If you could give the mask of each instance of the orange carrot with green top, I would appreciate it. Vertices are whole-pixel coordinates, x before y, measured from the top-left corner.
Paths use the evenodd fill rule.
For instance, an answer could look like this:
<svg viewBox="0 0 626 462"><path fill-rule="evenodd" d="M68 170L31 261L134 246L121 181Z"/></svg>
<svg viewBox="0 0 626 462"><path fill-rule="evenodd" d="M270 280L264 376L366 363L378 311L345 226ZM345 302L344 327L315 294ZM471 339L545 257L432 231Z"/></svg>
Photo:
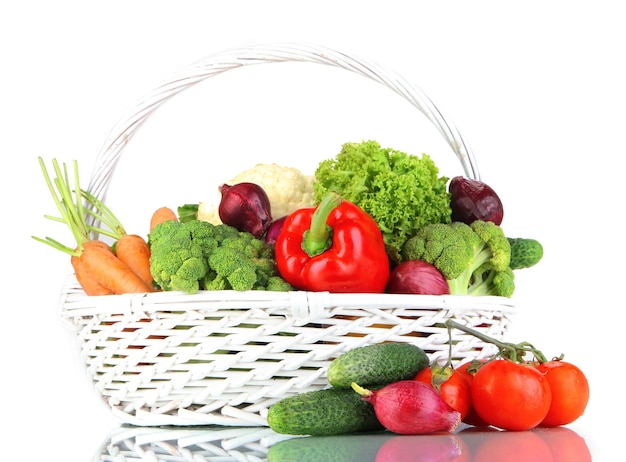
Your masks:
<svg viewBox="0 0 626 462"><path fill-rule="evenodd" d="M92 237L92 232L118 238L126 233L120 222L104 204L89 193L80 189L77 162L74 160L74 192L70 185L70 177L64 164L62 170L56 160L52 161L56 176L53 180L49 175L41 156L39 162L49 189L62 217L45 216L50 219L67 225L75 238L76 246L71 248L49 237L44 239L32 236L37 240L69 254L78 281L87 295L100 295L145 292L150 292L154 290L151 284L144 281L112 252L112 248L105 242ZM89 216L110 229L101 228L86 224ZM82 206L84 197L94 209Z"/></svg>

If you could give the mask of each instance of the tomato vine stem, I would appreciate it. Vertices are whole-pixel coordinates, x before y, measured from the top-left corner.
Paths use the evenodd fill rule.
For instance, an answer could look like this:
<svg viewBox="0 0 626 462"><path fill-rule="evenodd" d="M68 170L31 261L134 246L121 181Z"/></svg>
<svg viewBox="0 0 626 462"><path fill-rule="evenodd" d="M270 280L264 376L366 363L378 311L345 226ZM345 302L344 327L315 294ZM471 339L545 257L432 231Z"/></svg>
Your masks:
<svg viewBox="0 0 626 462"><path fill-rule="evenodd" d="M503 342L476 330L457 322L452 319L448 319L445 324L447 328L451 339L451 329L455 328L473 336L487 343L495 345L499 351L494 355L492 359L499 356L512 361L522 363L527 353L531 353L537 362L542 363L547 362L545 355L531 344L528 342L515 343L507 342Z"/></svg>

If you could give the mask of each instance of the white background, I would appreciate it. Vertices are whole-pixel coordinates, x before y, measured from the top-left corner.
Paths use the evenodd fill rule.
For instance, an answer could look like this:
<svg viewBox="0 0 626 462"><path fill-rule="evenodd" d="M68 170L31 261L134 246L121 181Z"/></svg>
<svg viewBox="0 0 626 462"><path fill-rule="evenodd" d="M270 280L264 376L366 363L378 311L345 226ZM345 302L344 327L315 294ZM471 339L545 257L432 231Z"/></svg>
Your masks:
<svg viewBox="0 0 626 462"><path fill-rule="evenodd" d="M625 93L624 46L626 35L618 2L398 2L317 2L201 2L197 1L15 2L0 6L0 37L2 64L0 75L0 151L3 161L1 191L5 207L2 222L2 314L0 396L2 400L2 455L4 459L88 461L117 423L97 398L80 365L74 338L57 317L56 304L61 285L70 268L68 257L32 240L31 235L66 238L63 228L42 217L56 212L39 170L37 156L69 162L78 158L82 178L87 180L106 135L121 114L172 71L210 53L238 45L278 41L318 43L379 62L418 84L466 137L478 160L483 180L495 188L505 203L504 227L508 235L535 237L545 245L545 257L539 266L518 273L518 314L507 339L533 342L551 357L562 353L586 372L592 388L588 412L570 427L585 438L597 461L617 460L624 412L623 386L616 377L623 368L621 336L624 322L622 197L624 157ZM211 173L276 158L306 167L337 152L342 142L377 138L382 144L416 153L429 152L449 176L461 173L451 153L418 113L393 94L341 71L320 69L303 71L272 65L241 77L229 73L164 106L129 145L110 188L111 206L133 232L145 233L146 218L156 206L203 200L212 190Z"/></svg>

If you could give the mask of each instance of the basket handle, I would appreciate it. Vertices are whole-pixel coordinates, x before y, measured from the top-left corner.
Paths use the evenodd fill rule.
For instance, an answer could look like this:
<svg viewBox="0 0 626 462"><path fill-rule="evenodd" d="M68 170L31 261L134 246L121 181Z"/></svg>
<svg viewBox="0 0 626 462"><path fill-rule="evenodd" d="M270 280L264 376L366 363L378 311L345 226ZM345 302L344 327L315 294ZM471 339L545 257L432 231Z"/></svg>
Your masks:
<svg viewBox="0 0 626 462"><path fill-rule="evenodd" d="M474 157L464 139L453 125L445 120L442 114L428 97L420 89L392 71L386 70L376 63L342 53L338 51L317 45L288 43L274 43L276 44L255 45L230 49L210 55L186 66L171 75L160 85L143 98L113 126L96 158L88 189L94 196L104 201L109 183L123 149L146 119L165 102L184 90L204 80L230 70L249 65L283 62L306 62L334 66L366 77L386 86L404 98L426 116L434 125L450 146L460 161L466 175L471 178L481 179Z"/></svg>

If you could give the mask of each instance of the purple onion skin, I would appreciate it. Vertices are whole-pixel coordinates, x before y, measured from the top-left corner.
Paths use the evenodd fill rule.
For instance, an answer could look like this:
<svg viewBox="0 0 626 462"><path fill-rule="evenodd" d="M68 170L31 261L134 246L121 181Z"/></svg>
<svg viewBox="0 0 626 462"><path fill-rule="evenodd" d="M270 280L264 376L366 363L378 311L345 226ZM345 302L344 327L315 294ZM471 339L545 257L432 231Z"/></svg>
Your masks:
<svg viewBox="0 0 626 462"><path fill-rule="evenodd" d="M401 263L392 270L386 290L387 293L406 294L441 295L448 295L450 292L448 283L442 274L436 267L431 264L421 260L409 260Z"/></svg>
<svg viewBox="0 0 626 462"><path fill-rule="evenodd" d="M274 246L276 242L277 238L281 231L287 216L284 216L273 221L268 228L265 234L264 240L268 245Z"/></svg>
<svg viewBox="0 0 626 462"><path fill-rule="evenodd" d="M220 218L223 223L234 227L240 231L252 233L256 238L262 238L272 222L270 201L266 193L262 187L254 183L243 182L233 185L224 184L220 187L221 199L218 210Z"/></svg>
<svg viewBox="0 0 626 462"><path fill-rule="evenodd" d="M496 192L489 186L481 181L467 178L460 176L456 176L450 180L449 190L451 197L452 220L463 222L469 224L475 220L490 221L497 225L501 224L504 214L502 202Z"/></svg>

